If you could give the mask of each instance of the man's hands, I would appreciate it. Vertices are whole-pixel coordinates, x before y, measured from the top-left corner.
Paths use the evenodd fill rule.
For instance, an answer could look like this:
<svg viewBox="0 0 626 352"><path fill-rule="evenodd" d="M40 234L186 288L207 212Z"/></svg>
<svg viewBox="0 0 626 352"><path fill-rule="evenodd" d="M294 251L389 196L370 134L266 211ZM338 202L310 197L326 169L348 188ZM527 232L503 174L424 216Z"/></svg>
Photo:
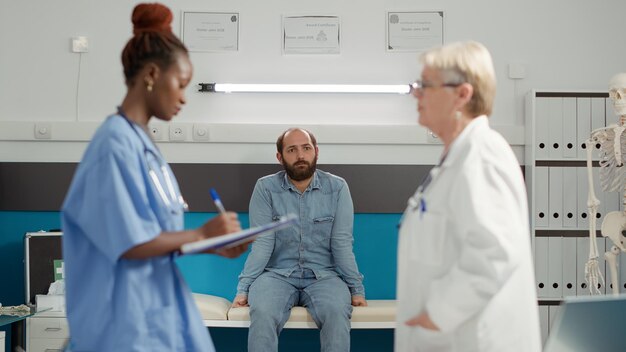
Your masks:
<svg viewBox="0 0 626 352"><path fill-rule="evenodd" d="M245 307L249 306L248 303L247 295L245 294L237 294L233 301L232 307L236 308L241 307Z"/></svg>
<svg viewBox="0 0 626 352"><path fill-rule="evenodd" d="M366 299L362 296L358 295L354 295L353 297L352 295L351 302L352 306L363 306L363 307L368 305Z"/></svg>
<svg viewBox="0 0 626 352"><path fill-rule="evenodd" d="M246 294L237 294L233 301L232 307L238 308L239 307L245 307L249 306L248 303L248 299ZM367 302L363 296L354 295L356 296L352 296L352 300L351 304L354 306L367 306Z"/></svg>

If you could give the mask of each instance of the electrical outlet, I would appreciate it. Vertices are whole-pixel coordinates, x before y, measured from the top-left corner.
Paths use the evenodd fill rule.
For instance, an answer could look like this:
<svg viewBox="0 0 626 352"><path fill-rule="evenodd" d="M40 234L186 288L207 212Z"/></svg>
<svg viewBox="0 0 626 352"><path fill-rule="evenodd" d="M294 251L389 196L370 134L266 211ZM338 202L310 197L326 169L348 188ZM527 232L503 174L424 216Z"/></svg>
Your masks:
<svg viewBox="0 0 626 352"><path fill-rule="evenodd" d="M518 63L509 63L508 68L508 75L510 79L522 79L526 77L526 67L524 64Z"/></svg>
<svg viewBox="0 0 626 352"><path fill-rule="evenodd" d="M76 37L72 38L72 52L77 53L84 53L89 51L89 45L88 38L84 36L78 36L80 37Z"/></svg>
<svg viewBox="0 0 626 352"><path fill-rule="evenodd" d="M148 126L148 130L151 137L153 141L163 141L167 140L166 136L168 135L168 126L164 124L160 123L156 124L149 124Z"/></svg>
<svg viewBox="0 0 626 352"><path fill-rule="evenodd" d="M194 124L193 127L193 140L196 141L209 141L209 125L207 124Z"/></svg>
<svg viewBox="0 0 626 352"><path fill-rule="evenodd" d="M51 123L37 123L35 124L34 133L34 138L37 139L51 139L51 135L52 129Z"/></svg>
<svg viewBox="0 0 626 352"><path fill-rule="evenodd" d="M431 144L442 144L442 142L438 136L431 131L429 129L427 132L427 142Z"/></svg>
<svg viewBox="0 0 626 352"><path fill-rule="evenodd" d="M186 141L188 137L188 127L184 124L177 123L173 123L170 125L169 132L169 137L170 141Z"/></svg>

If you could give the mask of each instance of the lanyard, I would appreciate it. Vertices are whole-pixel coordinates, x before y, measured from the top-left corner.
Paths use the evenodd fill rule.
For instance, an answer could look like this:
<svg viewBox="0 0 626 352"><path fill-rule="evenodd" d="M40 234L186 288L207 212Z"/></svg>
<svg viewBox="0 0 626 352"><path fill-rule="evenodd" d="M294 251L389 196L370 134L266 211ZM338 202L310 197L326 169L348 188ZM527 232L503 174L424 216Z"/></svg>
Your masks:
<svg viewBox="0 0 626 352"><path fill-rule="evenodd" d="M424 198L423 194L426 189L439 174L441 171L441 167L447 156L447 153L442 156L442 157L439 163L429 171L427 175L425 175L416 192L413 196L408 199L407 205L406 209L402 215L399 223L397 228L400 228L405 217L408 211L412 212L419 211L420 217L427 211L427 204Z"/></svg>

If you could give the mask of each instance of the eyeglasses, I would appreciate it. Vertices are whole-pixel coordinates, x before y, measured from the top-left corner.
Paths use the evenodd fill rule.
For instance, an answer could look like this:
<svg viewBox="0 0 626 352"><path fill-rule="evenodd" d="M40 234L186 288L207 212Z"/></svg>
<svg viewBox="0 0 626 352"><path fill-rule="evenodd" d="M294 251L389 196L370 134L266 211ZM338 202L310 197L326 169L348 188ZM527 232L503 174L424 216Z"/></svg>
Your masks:
<svg viewBox="0 0 626 352"><path fill-rule="evenodd" d="M415 92L419 93L423 93L424 90L428 88L454 87L458 87L464 83L445 83L438 85L423 81L418 79L413 83L410 85L411 89L411 93Z"/></svg>

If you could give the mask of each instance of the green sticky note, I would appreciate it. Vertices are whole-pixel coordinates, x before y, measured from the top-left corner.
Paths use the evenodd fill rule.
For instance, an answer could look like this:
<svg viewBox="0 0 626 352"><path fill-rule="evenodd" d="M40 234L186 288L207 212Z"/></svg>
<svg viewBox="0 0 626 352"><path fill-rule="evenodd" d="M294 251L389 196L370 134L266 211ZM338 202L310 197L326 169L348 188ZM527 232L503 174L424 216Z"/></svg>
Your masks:
<svg viewBox="0 0 626 352"><path fill-rule="evenodd" d="M54 271L54 277L55 281L59 280L64 279L64 265L63 260L55 260L53 261Z"/></svg>

